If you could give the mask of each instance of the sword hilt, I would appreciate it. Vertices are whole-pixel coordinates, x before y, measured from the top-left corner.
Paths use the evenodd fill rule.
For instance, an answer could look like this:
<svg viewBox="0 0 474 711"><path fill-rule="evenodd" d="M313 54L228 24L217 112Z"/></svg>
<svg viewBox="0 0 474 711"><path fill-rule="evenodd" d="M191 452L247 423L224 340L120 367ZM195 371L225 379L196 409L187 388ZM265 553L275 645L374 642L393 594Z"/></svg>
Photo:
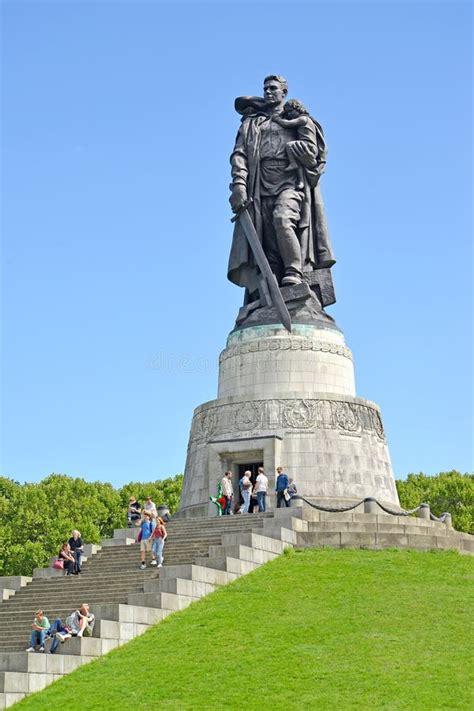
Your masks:
<svg viewBox="0 0 474 711"><path fill-rule="evenodd" d="M231 222L234 223L236 222L242 212L248 208L253 202L253 198L251 197L245 201L231 219Z"/></svg>

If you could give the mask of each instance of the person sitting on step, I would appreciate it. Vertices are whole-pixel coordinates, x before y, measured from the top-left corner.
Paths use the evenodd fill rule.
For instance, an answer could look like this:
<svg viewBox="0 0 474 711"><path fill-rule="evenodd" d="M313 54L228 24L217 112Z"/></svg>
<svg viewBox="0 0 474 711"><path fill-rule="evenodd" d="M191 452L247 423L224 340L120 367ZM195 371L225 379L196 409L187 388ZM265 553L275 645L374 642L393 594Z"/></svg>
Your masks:
<svg viewBox="0 0 474 711"><path fill-rule="evenodd" d="M138 526L140 521L141 513L141 507L139 503L133 495L129 500L129 503L127 513L127 526L131 527L134 525Z"/></svg>
<svg viewBox="0 0 474 711"><path fill-rule="evenodd" d="M84 549L84 547L80 532L77 530L73 530L71 536L68 541L71 553L73 556L75 561L74 574L81 574L81 560Z"/></svg>
<svg viewBox="0 0 474 711"><path fill-rule="evenodd" d="M44 652L45 639L50 626L48 619L44 614L42 609L37 609L32 625L32 631L30 641L30 645L26 651L29 652L35 652L37 646L39 647L38 652Z"/></svg>
<svg viewBox="0 0 474 711"><path fill-rule="evenodd" d="M76 564L76 560L74 556L71 551L70 546L68 542L64 542L62 545L58 555L58 560L62 560L64 568L67 576L74 574Z"/></svg>
<svg viewBox="0 0 474 711"><path fill-rule="evenodd" d="M81 637L86 636L92 636L93 629L95 624L95 616L90 611L89 604L83 603L80 608L71 613L66 619L65 624L63 624L60 618L56 619L51 627L51 632L54 632L54 638L51 646L50 653L55 653L59 644L64 642L73 636Z"/></svg>
<svg viewBox="0 0 474 711"><path fill-rule="evenodd" d="M146 499L143 509L144 512L148 512L151 516L151 520L155 521L158 515L156 505L153 501L151 496L147 496Z"/></svg>
<svg viewBox="0 0 474 711"><path fill-rule="evenodd" d="M52 638L52 643L49 651L50 655L55 653L60 643L72 637L71 629L64 624L60 618L56 618L50 628L47 637Z"/></svg>

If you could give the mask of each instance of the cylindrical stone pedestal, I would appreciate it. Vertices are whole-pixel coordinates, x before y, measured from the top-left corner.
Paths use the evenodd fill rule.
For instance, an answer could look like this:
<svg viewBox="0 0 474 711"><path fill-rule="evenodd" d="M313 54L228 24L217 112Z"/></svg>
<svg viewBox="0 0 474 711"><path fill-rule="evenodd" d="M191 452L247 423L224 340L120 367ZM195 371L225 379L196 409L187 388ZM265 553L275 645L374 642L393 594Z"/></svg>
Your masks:
<svg viewBox="0 0 474 711"><path fill-rule="evenodd" d="M291 335L279 325L252 326L232 332L220 357L218 398L195 408L191 429L180 510L180 515L206 515L212 511L208 496L215 495L217 484L225 470L234 471L234 491L238 492L239 466L262 462L273 489L276 466L281 466L296 482L299 494L315 502L343 504L371 497L390 505L399 505L379 408L375 403L356 397L352 356L339 329L329 321L316 325L293 325Z"/></svg>

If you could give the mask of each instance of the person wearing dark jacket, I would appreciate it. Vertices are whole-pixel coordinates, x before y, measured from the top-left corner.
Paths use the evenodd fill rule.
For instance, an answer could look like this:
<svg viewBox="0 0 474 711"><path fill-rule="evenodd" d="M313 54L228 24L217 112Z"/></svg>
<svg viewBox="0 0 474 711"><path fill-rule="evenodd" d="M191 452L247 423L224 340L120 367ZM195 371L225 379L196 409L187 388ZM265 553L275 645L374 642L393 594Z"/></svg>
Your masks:
<svg viewBox="0 0 474 711"><path fill-rule="evenodd" d="M70 550L75 559L74 574L81 574L81 560L84 549L83 543L80 532L76 530L72 530L72 536L69 538L68 543L70 547Z"/></svg>
<svg viewBox="0 0 474 711"><path fill-rule="evenodd" d="M284 473L282 467L278 467L276 471L277 471L276 489L275 489L277 496L277 508L281 508L282 504L286 507L289 507L289 498L287 488L288 490L289 480L288 475Z"/></svg>

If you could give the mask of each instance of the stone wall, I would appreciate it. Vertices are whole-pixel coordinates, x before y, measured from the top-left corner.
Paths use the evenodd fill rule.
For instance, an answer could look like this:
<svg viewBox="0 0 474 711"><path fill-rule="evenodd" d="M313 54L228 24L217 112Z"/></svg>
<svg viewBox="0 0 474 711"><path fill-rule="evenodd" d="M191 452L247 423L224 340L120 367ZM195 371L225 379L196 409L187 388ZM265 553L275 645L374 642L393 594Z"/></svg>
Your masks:
<svg viewBox="0 0 474 711"><path fill-rule="evenodd" d="M213 495L224 470L234 471L234 490L237 491L238 470L241 463L262 462L273 488L276 466L282 466L294 478L302 495L314 501L352 501L371 496L392 505L398 501L380 409L375 403L356 396L352 356L344 341L343 333L334 325L325 323L320 326L294 325L291 335L278 326L261 326L242 329L231 333L219 362L219 398L196 407L192 420L181 503L181 515L206 515L214 510L208 496Z"/></svg>

